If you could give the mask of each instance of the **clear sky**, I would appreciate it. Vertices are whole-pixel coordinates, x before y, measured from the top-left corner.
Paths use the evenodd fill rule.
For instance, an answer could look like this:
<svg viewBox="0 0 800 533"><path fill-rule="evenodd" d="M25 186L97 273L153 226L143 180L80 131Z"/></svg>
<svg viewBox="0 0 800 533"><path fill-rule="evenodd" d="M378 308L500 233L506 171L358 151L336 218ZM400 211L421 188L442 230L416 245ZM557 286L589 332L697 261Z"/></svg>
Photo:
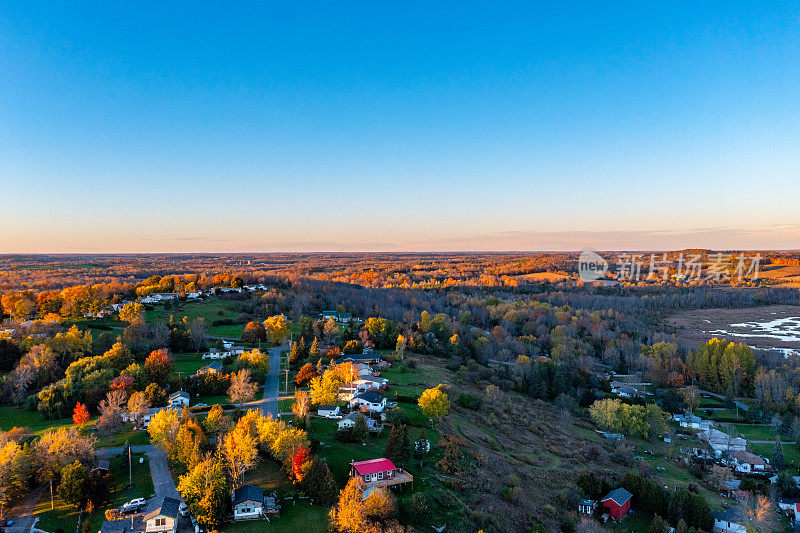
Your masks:
<svg viewBox="0 0 800 533"><path fill-rule="evenodd" d="M373 250L512 250L682 248L800 248L800 5L796 2L664 2L648 7L646 2L519 2L370 2L266 3L140 2L0 2L0 252L117 252Z"/></svg>

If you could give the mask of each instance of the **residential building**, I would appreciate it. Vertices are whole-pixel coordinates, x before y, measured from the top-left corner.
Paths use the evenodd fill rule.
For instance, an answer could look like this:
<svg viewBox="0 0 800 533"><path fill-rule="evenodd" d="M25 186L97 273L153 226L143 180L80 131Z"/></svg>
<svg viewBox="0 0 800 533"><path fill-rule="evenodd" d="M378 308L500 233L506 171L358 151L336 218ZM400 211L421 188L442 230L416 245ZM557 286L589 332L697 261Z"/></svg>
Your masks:
<svg viewBox="0 0 800 533"><path fill-rule="evenodd" d="M590 499L583 499L578 505L578 509L579 513L588 515L592 515L597 507L597 501Z"/></svg>
<svg viewBox="0 0 800 533"><path fill-rule="evenodd" d="M746 527L745 522L741 516L741 512L736 508L731 508L721 511L716 511L712 513L714 520L714 531L720 533L746 533Z"/></svg>
<svg viewBox="0 0 800 533"><path fill-rule="evenodd" d="M698 435L701 439L707 442L718 456L725 452L731 453L739 451L746 451L747 440L738 437L734 437L712 427L710 427L704 431L701 431Z"/></svg>
<svg viewBox="0 0 800 533"><path fill-rule="evenodd" d="M262 517L263 513L264 496L262 488L254 485L244 485L234 491L232 495L232 506L234 513L234 520L238 520L253 519Z"/></svg>
<svg viewBox="0 0 800 533"><path fill-rule="evenodd" d="M367 392L362 392L356 395L350 400L349 404L351 408L357 407L372 412L382 412L386 406L386 400L387 399L372 391L365 391Z"/></svg>
<svg viewBox="0 0 800 533"><path fill-rule="evenodd" d="M356 412L352 412L342 418L338 423L338 430L351 429L355 424L356 417L362 413ZM368 431L375 432L380 432L383 428L382 424L371 418L365 416L365 419Z"/></svg>
<svg viewBox="0 0 800 533"><path fill-rule="evenodd" d="M354 462L350 463L351 467L351 476L360 476L365 484L365 488L376 487L395 487L407 483L413 482L413 476L404 470L395 466L389 459L383 458Z"/></svg>
<svg viewBox="0 0 800 533"><path fill-rule="evenodd" d="M338 406L320 405L317 412L318 416L329 418L334 417L338 417L340 414L340 409Z"/></svg>
<svg viewBox="0 0 800 533"><path fill-rule="evenodd" d="M145 532L150 533L157 533L168 532L175 533L177 529L179 514L180 501L166 496L161 502L160 506L147 513L142 517L145 524Z"/></svg>
<svg viewBox="0 0 800 533"><path fill-rule="evenodd" d="M764 458L747 451L736 451L731 454L731 464L737 472L746 473L763 472L766 470L768 463Z"/></svg>
<svg viewBox="0 0 800 533"><path fill-rule="evenodd" d="M602 505L611 517L619 519L625 516L630 509L631 504L632 494L624 488L620 487L610 492L606 497L601 500Z"/></svg>
<svg viewBox="0 0 800 533"><path fill-rule="evenodd" d="M209 373L217 373L221 372L223 367L222 362L218 361L215 361L211 363L202 367L197 371L195 375L201 375Z"/></svg>
<svg viewBox="0 0 800 533"><path fill-rule="evenodd" d="M189 393L181 390L173 393L169 395L169 402L170 406L179 408L190 404L190 397Z"/></svg>

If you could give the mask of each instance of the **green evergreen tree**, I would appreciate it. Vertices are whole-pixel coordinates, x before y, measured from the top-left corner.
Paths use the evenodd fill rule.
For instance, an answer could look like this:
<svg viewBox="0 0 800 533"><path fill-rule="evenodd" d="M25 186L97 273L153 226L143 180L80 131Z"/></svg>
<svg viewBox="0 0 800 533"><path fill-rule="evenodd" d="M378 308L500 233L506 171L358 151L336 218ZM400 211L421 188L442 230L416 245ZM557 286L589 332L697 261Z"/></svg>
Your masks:
<svg viewBox="0 0 800 533"><path fill-rule="evenodd" d="M354 441L364 443L368 438L368 429L366 419L363 415L359 413L355 419L354 425L351 431L351 437Z"/></svg>

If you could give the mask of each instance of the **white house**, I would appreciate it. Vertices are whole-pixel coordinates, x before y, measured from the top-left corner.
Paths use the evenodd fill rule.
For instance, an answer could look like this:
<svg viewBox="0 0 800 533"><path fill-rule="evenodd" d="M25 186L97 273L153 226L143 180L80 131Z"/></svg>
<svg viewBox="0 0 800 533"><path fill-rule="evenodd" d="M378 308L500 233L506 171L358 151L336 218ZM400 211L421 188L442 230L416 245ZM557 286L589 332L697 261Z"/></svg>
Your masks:
<svg viewBox="0 0 800 533"><path fill-rule="evenodd" d="M746 533L746 528L738 510L739 509L732 508L722 511L716 511L712 513L714 520L714 531L721 533Z"/></svg>
<svg viewBox="0 0 800 533"><path fill-rule="evenodd" d="M357 372L358 376L364 377L373 375L373 371L368 365L361 363L354 363L353 366L354 370Z"/></svg>
<svg viewBox="0 0 800 533"><path fill-rule="evenodd" d="M340 430L349 429L354 427L357 416L362 413L356 412L352 412L341 419L338 423L338 429ZM366 417L365 416L365 420L368 431L378 432L382 430L382 426L379 426L377 422L373 419Z"/></svg>
<svg viewBox="0 0 800 533"><path fill-rule="evenodd" d="M340 414L340 409L338 406L334 406L320 405L317 412L318 416L329 418L334 417L338 417Z"/></svg>
<svg viewBox="0 0 800 533"><path fill-rule="evenodd" d="M184 406L188 406L190 402L190 397L189 393L181 390L173 393L169 395L169 404L174 408L178 408Z"/></svg>
<svg viewBox="0 0 800 533"><path fill-rule="evenodd" d="M385 398L374 392L370 391L362 392L356 395L350 400L349 404L351 408L357 407L368 411L377 412L382 412L386 406L386 398Z"/></svg>
<svg viewBox="0 0 800 533"><path fill-rule="evenodd" d="M639 395L639 391L634 387L622 382L617 381L613 381L610 383L611 387L611 392L625 398L634 398Z"/></svg>
<svg viewBox="0 0 800 533"><path fill-rule="evenodd" d="M737 451L731 454L731 462L736 471L744 473L764 472L768 462L762 457L746 451Z"/></svg>
<svg viewBox="0 0 800 533"><path fill-rule="evenodd" d="M191 291L186 294L187 298L190 299L199 299L202 297L203 293L202 291Z"/></svg>
<svg viewBox="0 0 800 533"><path fill-rule="evenodd" d="M145 531L148 533L157 533L168 532L175 533L177 529L179 513L180 501L173 498L165 497L160 506L146 514L143 518L145 525Z"/></svg>
<svg viewBox="0 0 800 533"><path fill-rule="evenodd" d="M244 485L234 491L232 495L232 505L234 513L234 520L241 520L262 518L263 512L264 496L262 487L251 485Z"/></svg>
<svg viewBox="0 0 800 533"><path fill-rule="evenodd" d="M683 428L688 428L706 430L710 427L710 422L699 417L699 416L687 413L685 414L677 414L673 415L673 420L677 422Z"/></svg>
<svg viewBox="0 0 800 533"><path fill-rule="evenodd" d="M377 376L364 376L357 379L352 383L357 391L378 390L384 388L388 385L388 380L385 378Z"/></svg>
<svg viewBox="0 0 800 533"><path fill-rule="evenodd" d="M578 508L579 513L588 515L592 515L597 507L597 501L592 499L584 499L579 503Z"/></svg>

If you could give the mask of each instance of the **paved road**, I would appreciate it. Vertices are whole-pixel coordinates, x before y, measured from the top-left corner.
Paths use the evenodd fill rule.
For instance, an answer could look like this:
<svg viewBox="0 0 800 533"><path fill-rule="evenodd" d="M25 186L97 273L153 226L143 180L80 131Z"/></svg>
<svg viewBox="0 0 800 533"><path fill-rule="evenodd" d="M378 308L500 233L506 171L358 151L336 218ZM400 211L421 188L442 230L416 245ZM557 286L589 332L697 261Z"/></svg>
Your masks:
<svg viewBox="0 0 800 533"><path fill-rule="evenodd" d="M278 418L278 398L280 375L280 371L281 351L286 350L287 346L279 346L270 350L270 370L265 381L263 399L260 403L266 417L270 415L274 418Z"/></svg>

